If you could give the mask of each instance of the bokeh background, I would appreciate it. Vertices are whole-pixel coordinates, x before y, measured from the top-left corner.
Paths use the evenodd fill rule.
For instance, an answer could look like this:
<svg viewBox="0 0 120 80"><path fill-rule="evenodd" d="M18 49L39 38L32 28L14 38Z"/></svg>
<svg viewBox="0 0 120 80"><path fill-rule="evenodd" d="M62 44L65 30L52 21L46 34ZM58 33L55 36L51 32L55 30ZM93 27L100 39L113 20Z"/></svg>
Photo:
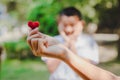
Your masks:
<svg viewBox="0 0 120 80"><path fill-rule="evenodd" d="M41 26L40 27L40 31L49 35L54 36L58 34L56 21L59 11L65 7L71 6L75 7L81 11L86 24L85 27L84 32L88 33L94 37L97 42L99 46L99 50L100 62L97 66L110 71L117 75L120 75L120 0L0 0L0 79L3 80L48 80L49 74L45 65L43 61L41 61L41 59L42 58L33 56L31 51L26 42L26 37L28 32L28 28L27 23L30 20L35 21L39 21Z"/></svg>

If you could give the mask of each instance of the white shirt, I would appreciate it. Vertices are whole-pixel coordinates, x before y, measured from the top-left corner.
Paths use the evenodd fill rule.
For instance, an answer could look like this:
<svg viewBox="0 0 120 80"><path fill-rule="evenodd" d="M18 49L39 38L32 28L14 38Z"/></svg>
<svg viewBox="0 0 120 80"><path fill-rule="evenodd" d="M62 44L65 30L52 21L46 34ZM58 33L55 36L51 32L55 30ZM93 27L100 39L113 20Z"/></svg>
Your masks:
<svg viewBox="0 0 120 80"><path fill-rule="evenodd" d="M97 63L99 63L99 57L98 46L96 42L92 37L92 36L86 34L82 34L79 36L78 37L76 41L75 45L77 52L78 55L84 58L89 59L94 62ZM62 43L64 43L64 40L62 36L60 35L54 37Z"/></svg>
<svg viewBox="0 0 120 80"><path fill-rule="evenodd" d="M99 60L98 47L96 43L93 38L85 34L81 34L77 39L75 45L77 52L78 55L82 57L90 60L96 63L99 63ZM81 77L77 75L68 65L63 62L61 62L58 67L50 76L49 80L82 80L82 78L79 78ZM64 40L62 36L60 35L54 37L62 43L64 42Z"/></svg>

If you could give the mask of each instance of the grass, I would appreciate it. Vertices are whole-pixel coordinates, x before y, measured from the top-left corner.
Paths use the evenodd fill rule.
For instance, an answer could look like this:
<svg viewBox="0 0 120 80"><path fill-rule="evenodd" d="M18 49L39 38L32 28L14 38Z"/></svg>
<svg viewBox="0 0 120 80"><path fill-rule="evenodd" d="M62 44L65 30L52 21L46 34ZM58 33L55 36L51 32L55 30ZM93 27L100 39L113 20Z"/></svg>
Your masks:
<svg viewBox="0 0 120 80"><path fill-rule="evenodd" d="M46 67L44 63L39 61L26 60L22 61L16 60L12 60L8 61L8 60L4 62L2 62L1 71L1 80L48 80L49 74Z"/></svg>
<svg viewBox="0 0 120 80"><path fill-rule="evenodd" d="M39 60L21 60L23 61L17 60L7 60L2 62L0 74L1 74L1 78L0 80L48 80L49 74L46 67L44 63ZM113 62L102 63L98 65L100 67L113 73L120 76L120 61L111 61Z"/></svg>

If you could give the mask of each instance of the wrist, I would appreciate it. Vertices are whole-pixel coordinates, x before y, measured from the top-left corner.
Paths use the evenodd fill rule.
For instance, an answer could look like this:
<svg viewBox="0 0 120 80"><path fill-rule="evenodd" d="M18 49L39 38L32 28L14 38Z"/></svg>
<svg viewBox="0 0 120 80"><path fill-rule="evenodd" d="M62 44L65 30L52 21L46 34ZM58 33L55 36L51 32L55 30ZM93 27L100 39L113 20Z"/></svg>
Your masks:
<svg viewBox="0 0 120 80"><path fill-rule="evenodd" d="M69 63L70 58L73 53L72 52L72 51L67 48L66 48L64 56L62 59L65 63Z"/></svg>

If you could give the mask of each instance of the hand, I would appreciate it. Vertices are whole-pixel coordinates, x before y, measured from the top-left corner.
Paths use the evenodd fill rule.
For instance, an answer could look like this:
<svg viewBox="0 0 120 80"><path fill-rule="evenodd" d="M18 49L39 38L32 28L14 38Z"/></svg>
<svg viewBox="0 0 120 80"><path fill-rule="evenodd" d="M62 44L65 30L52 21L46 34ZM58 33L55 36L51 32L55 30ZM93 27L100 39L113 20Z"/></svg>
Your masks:
<svg viewBox="0 0 120 80"><path fill-rule="evenodd" d="M59 23L58 27L59 25L58 29L60 33L60 34L64 39L65 40L64 45L68 48L73 52L76 53L75 43L76 39L75 41L76 37L75 39L76 36L74 34L68 35L70 36L66 35L66 34L63 29L64 28L62 23Z"/></svg>
<svg viewBox="0 0 120 80"><path fill-rule="evenodd" d="M77 24L79 23L76 24L77 26L74 27L75 30L74 30L72 34L68 35L67 36L64 30L64 25L61 23L58 24L58 29L61 36L64 38L65 42L69 42L68 43L72 41L70 40L74 41L73 40L75 41L77 38L80 32L80 30L78 26L78 25Z"/></svg>
<svg viewBox="0 0 120 80"><path fill-rule="evenodd" d="M38 29L35 29L31 31L30 32L28 36L27 41L32 51L35 56L44 56L57 58L61 59L65 59L66 55L68 49L64 46L58 42L58 41L51 37L46 35L39 32Z"/></svg>
<svg viewBox="0 0 120 80"><path fill-rule="evenodd" d="M64 38L65 42L69 42L70 39L69 38L64 31L64 27L62 23L59 23L58 27L59 26L58 28L60 35Z"/></svg>

